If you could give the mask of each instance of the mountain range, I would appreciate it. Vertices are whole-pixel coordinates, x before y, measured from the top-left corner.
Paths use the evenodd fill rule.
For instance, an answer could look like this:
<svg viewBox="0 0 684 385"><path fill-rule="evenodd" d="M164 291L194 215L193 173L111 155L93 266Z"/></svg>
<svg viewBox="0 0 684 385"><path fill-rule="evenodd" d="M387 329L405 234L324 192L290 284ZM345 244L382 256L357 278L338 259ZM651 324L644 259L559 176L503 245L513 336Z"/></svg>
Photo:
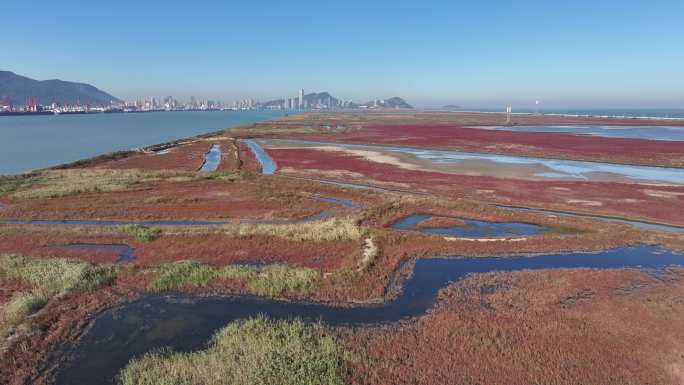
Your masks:
<svg viewBox="0 0 684 385"><path fill-rule="evenodd" d="M25 105L30 97L36 104L47 105L55 103L62 105L79 103L82 105L108 105L113 102L120 104L121 100L89 84L64 81L55 79L41 81L22 76L9 71L0 71L0 102L8 103L18 105Z"/></svg>

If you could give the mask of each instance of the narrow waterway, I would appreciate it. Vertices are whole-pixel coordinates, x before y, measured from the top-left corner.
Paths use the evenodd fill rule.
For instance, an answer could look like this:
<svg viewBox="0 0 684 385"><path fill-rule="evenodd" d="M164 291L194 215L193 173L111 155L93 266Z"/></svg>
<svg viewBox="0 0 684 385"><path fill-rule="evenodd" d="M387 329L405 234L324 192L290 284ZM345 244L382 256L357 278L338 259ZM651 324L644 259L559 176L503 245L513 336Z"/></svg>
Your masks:
<svg viewBox="0 0 684 385"><path fill-rule="evenodd" d="M79 250L93 252L98 252L115 253L117 256L117 262L130 262L136 259L135 251L131 246L123 244L97 244L78 243L74 244L70 244L53 246L49 247L54 249L75 250Z"/></svg>
<svg viewBox="0 0 684 385"><path fill-rule="evenodd" d="M444 217L420 214L405 217L391 224L390 228L398 230L423 232L423 233L475 239L482 238L498 237L527 236L535 235L552 230L549 228L535 224L516 222L498 222L484 221L458 217L459 218ZM446 227L421 227L421 223L433 218L442 219L455 219L463 222L462 225L458 225Z"/></svg>
<svg viewBox="0 0 684 385"><path fill-rule="evenodd" d="M220 145L216 144L213 144L210 149L205 156L204 161L199 171L202 172L212 172L217 170L219 166L221 158L221 154L222 154Z"/></svg>
<svg viewBox="0 0 684 385"><path fill-rule="evenodd" d="M657 231L672 233L684 233L684 227L647 222L617 218L614 218L607 216L594 215L590 214L574 213L562 211L542 209L538 209L521 207L502 205L494 205L497 207L509 210L521 212L527 212L541 214L549 216L556 216L594 219L606 222L627 224L642 230Z"/></svg>
<svg viewBox="0 0 684 385"><path fill-rule="evenodd" d="M213 333L230 321L262 314L279 319L298 317L311 322L321 321L328 325L347 325L358 326L392 322L423 315L434 305L436 296L440 289L473 273L568 268L583 268L606 269L619 268L662 269L672 266L684 266L684 256L653 246L635 246L594 253L568 253L525 257L493 258L430 258L417 260L411 276L404 284L400 297L381 305L348 307L331 306L322 304L276 301L246 296L236 297L200 297L182 294L165 296L151 295L100 314L80 342L66 349L73 359L59 371L57 384L84 385L113 383L117 373L133 358L155 349L167 347L180 351L190 351L205 348Z"/></svg>
<svg viewBox="0 0 684 385"><path fill-rule="evenodd" d="M249 139L242 140L248 146L257 159L261 166L261 172L264 174L274 174L277 169L276 165L272 158L266 153L262 147L253 140Z"/></svg>

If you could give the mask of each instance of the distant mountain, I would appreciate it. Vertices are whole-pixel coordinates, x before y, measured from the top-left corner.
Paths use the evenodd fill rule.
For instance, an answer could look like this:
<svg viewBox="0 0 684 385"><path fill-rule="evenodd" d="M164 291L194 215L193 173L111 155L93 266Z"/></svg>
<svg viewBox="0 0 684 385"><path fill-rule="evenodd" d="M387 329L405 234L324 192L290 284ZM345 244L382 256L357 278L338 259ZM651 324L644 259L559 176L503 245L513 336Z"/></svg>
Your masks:
<svg viewBox="0 0 684 385"><path fill-rule="evenodd" d="M327 92L321 92L319 93L312 93L304 95L304 100L308 105L312 107L321 106L338 106L339 100ZM278 99L267 102L262 106L267 107L277 107L282 105L284 101L283 99Z"/></svg>
<svg viewBox="0 0 684 385"><path fill-rule="evenodd" d="M464 108L458 105L456 105L450 104L443 107L442 108L442 109L447 110L461 110Z"/></svg>
<svg viewBox="0 0 684 385"><path fill-rule="evenodd" d="M24 105L30 97L38 104L47 105L54 103L62 104L76 104L77 102L83 105L108 105L112 102L119 103L121 100L89 84L71 82L59 80L50 80L40 81L21 76L9 71L0 71L0 100L4 100L16 105Z"/></svg>
<svg viewBox="0 0 684 385"><path fill-rule="evenodd" d="M371 108L382 108L403 109L412 109L414 108L403 99L399 97L393 97L388 99L372 101L362 105L362 107Z"/></svg>

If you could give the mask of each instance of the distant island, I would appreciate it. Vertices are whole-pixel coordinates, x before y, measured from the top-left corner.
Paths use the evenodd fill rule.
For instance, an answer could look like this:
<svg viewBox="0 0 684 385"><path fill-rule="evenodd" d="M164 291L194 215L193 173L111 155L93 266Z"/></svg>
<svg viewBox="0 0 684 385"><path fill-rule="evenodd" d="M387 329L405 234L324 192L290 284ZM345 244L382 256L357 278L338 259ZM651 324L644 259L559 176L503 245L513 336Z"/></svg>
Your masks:
<svg viewBox="0 0 684 385"><path fill-rule="evenodd" d="M0 104L15 105L33 104L38 105L49 105L53 104L64 105L78 104L85 105L108 105L114 103L123 103L120 99L89 84L72 82L54 79L50 80L36 80L7 71L0 71Z"/></svg>
<svg viewBox="0 0 684 385"><path fill-rule="evenodd" d="M462 106L451 104L445 106L443 106L442 109L447 110L462 110L463 108Z"/></svg>

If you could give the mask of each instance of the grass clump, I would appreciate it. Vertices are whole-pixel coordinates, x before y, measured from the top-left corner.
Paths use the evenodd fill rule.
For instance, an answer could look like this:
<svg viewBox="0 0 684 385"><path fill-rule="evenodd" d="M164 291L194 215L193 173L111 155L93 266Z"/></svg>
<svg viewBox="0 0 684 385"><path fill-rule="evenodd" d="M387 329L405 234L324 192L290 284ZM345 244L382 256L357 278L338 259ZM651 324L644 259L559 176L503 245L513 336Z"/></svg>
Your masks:
<svg viewBox="0 0 684 385"><path fill-rule="evenodd" d="M150 284L149 289L156 292L177 290L187 287L205 287L214 279L219 278L243 282L249 289L251 293L262 296L276 297L288 292L304 292L312 288L320 278L320 272L313 269L297 267L292 267L285 265L212 267L195 261L181 261L161 266L158 277Z"/></svg>
<svg viewBox="0 0 684 385"><path fill-rule="evenodd" d="M114 268L109 266L98 266L82 262L75 262L62 259L36 259L11 255L2 255L0 259L0 278L17 279L27 283L32 288L26 292L16 293L10 301L0 308L0 336L5 336L14 327L20 323L28 316L41 308L53 297L65 294L73 290L92 290L110 282L115 278L116 272Z"/></svg>
<svg viewBox="0 0 684 385"><path fill-rule="evenodd" d="M130 225L119 226L117 229L121 232L130 236L134 237L137 241L144 242L149 242L158 239L162 232L160 228L143 226L141 225L134 224Z"/></svg>
<svg viewBox="0 0 684 385"><path fill-rule="evenodd" d="M153 291L167 291L180 289L187 286L198 287L204 287L213 279L217 277L217 273L216 269L210 266L201 264L194 261L180 261L174 263L162 265L160 269L159 276L150 284L149 289Z"/></svg>
<svg viewBox="0 0 684 385"><path fill-rule="evenodd" d="M309 290L320 279L320 274L317 270L305 268L292 267L284 265L270 265L262 267L242 266L229 266L220 270L220 277L228 279L237 279L246 282L252 293L262 296L276 297L286 292L303 291Z"/></svg>
<svg viewBox="0 0 684 385"><path fill-rule="evenodd" d="M19 190L28 188L32 186L36 179L36 174L23 174L25 175L11 176L0 176L0 196L4 196L15 192Z"/></svg>
<svg viewBox="0 0 684 385"><path fill-rule="evenodd" d="M364 235L364 231L357 225L355 220L351 218L332 218L327 220L316 222L289 224L247 224L239 225L236 230L239 236L262 235L268 235L281 238L298 241L319 241L359 240Z"/></svg>
<svg viewBox="0 0 684 385"><path fill-rule="evenodd" d="M197 385L216 385L231 384L254 385L342 385L341 369L342 351L334 337L327 335L322 327L306 324L300 320L288 321L275 321L260 317L233 322L216 333L207 350L188 353L175 353L168 350L147 354L141 358L132 360L119 375L118 380L120 385L170 385L174 384Z"/></svg>
<svg viewBox="0 0 684 385"><path fill-rule="evenodd" d="M239 170L222 170L224 171L202 172L195 174L195 179L200 180L221 180L231 182L242 180L245 174Z"/></svg>
<svg viewBox="0 0 684 385"><path fill-rule="evenodd" d="M134 169L126 170L69 169L71 170L53 170L41 172L39 176L33 179L33 184L40 186L15 192L12 197L18 199L38 199L53 198L86 193L109 192L126 191L136 184L157 180L166 174L162 172L147 171Z"/></svg>

